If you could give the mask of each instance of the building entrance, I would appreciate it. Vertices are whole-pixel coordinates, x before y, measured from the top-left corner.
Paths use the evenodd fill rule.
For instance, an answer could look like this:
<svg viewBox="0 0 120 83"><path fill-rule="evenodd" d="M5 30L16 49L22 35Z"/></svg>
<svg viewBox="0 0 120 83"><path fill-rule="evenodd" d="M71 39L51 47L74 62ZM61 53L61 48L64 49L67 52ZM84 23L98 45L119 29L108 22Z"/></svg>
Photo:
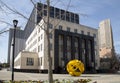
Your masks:
<svg viewBox="0 0 120 83"><path fill-rule="evenodd" d="M80 34L79 35L77 34L65 31L61 31L57 30L55 34L55 62L54 67L55 65L55 71L56 69L57 73L61 73L66 72L66 66L69 61L75 59L81 60L84 64L85 68L85 71L90 71L95 68L95 65L93 65L95 62L94 46L94 38L89 36L85 36Z"/></svg>

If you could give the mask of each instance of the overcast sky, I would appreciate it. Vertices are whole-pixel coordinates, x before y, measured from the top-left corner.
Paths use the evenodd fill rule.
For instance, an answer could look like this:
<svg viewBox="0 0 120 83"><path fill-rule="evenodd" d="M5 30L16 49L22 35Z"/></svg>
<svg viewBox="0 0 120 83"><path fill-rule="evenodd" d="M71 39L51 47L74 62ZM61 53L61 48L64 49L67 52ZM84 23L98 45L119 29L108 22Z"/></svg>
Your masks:
<svg viewBox="0 0 120 83"><path fill-rule="evenodd" d="M101 20L110 19L111 21L111 22L113 33L114 42L115 50L118 53L120 53L120 20L120 0L51 0L51 5L62 9L67 9L72 12L78 13L80 16L80 24L81 24L95 28L99 29L98 28L99 26L99 22L103 21ZM31 12L33 8L33 4L29 1L31 0L1 0L4 2L13 9L18 11L20 12L27 17L29 17ZM11 24L13 19L17 19L19 21L18 26L21 26L22 29L24 29L24 27L26 24L27 20L20 16L12 13L6 8L2 5L0 3L0 20L5 21ZM5 62L7 61L8 43L8 33L3 33L5 34L0 35L0 62ZM13 26L10 26L0 22L0 30L2 30L4 28L6 30ZM46 3L46 0L38 0L44 3ZM37 2L37 0L36 0L32 0L35 1ZM70 4L70 5L67 4L71 3ZM3 7L4 9L4 10L2 9Z"/></svg>

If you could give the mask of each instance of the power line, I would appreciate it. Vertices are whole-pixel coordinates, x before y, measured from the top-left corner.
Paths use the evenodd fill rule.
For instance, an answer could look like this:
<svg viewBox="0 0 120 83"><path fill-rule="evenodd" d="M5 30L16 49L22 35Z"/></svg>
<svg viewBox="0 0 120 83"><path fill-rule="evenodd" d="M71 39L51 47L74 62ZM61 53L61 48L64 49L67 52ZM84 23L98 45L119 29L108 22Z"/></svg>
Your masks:
<svg viewBox="0 0 120 83"><path fill-rule="evenodd" d="M0 31L0 35L9 31L10 30L6 30L1 32Z"/></svg>

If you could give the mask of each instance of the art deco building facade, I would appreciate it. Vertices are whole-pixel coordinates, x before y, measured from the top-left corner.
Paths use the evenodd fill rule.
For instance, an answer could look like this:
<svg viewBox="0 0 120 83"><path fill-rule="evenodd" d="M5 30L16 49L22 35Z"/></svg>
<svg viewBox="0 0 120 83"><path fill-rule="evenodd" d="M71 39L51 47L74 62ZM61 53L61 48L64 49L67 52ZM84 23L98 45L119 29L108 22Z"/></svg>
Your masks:
<svg viewBox="0 0 120 83"><path fill-rule="evenodd" d="M110 23L110 19L105 19L107 20L104 20L100 22L98 31L99 33L99 49L100 57L103 58L108 58L112 57L114 52L113 39L112 28Z"/></svg>
<svg viewBox="0 0 120 83"><path fill-rule="evenodd" d="M66 67L66 65L70 60L75 59L81 60L84 63L86 71L88 71L95 70L99 68L99 62L98 43L98 30L84 25L79 24L79 15L75 13L71 12L56 8L51 6L50 9L50 21L49 28L50 32L49 36L50 40L50 49L52 61L52 67L54 71L54 72L58 72L59 68L61 68L61 72L63 72ZM48 69L46 48L48 47L46 43L47 43L46 34L44 31L45 28L46 30L46 17L47 13L46 9L47 5L39 3L36 6L37 9L34 8L32 13L26 26L24 30L25 47L24 51L20 52L16 58L15 59L15 68L17 69L30 70L28 69L39 70L43 70L43 71ZM25 62L24 66L21 65Z"/></svg>

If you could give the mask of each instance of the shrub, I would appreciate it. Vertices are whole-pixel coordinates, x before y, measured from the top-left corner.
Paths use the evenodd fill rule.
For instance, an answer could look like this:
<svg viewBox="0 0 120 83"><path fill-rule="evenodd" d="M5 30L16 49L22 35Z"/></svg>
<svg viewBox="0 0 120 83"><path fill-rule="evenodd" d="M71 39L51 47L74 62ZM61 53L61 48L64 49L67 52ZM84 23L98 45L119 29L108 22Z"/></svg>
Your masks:
<svg viewBox="0 0 120 83"><path fill-rule="evenodd" d="M93 80L90 79L80 79L76 80L66 79L61 80L57 79L53 81L55 82L53 83L88 83ZM32 80L28 80L24 81L14 81L13 83L48 83L48 81L46 79L45 81L39 80L38 81ZM8 80L0 80L0 83L11 83L13 82L11 80L7 81Z"/></svg>

